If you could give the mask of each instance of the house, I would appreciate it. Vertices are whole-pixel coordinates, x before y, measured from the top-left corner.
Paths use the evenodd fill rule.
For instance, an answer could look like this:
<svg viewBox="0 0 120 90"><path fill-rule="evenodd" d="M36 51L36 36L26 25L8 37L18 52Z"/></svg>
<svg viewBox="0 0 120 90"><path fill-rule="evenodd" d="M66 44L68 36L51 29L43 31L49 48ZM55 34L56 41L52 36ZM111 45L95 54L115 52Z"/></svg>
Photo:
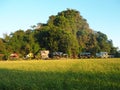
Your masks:
<svg viewBox="0 0 120 90"><path fill-rule="evenodd" d="M19 55L17 53L13 53L11 54L10 55L10 60L14 60L19 58Z"/></svg>
<svg viewBox="0 0 120 90"><path fill-rule="evenodd" d="M78 57L81 58L91 58L91 53L89 52L83 52L79 54Z"/></svg>
<svg viewBox="0 0 120 90"><path fill-rule="evenodd" d="M48 59L49 57L49 50L41 50L40 53L41 59Z"/></svg>
<svg viewBox="0 0 120 90"><path fill-rule="evenodd" d="M98 52L100 53L96 53L96 57L99 58L108 58L109 57L108 52Z"/></svg>

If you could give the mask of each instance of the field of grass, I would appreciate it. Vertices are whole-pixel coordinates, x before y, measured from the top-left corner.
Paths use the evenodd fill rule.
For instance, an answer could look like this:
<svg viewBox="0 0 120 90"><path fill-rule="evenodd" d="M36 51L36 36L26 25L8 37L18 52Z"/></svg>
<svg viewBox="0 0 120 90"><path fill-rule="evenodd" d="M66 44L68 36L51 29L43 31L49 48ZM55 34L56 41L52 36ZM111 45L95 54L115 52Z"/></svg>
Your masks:
<svg viewBox="0 0 120 90"><path fill-rule="evenodd" d="M76 59L72 60L69 59L65 60L40 60L22 61L0 61L0 90L120 90L120 59L83 59L85 60L80 59Z"/></svg>

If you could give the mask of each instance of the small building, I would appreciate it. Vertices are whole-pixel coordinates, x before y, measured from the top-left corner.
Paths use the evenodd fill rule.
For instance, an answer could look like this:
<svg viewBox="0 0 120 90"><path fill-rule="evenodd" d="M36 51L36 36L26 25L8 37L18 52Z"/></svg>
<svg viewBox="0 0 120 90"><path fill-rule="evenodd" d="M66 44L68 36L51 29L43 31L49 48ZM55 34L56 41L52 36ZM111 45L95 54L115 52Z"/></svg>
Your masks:
<svg viewBox="0 0 120 90"><path fill-rule="evenodd" d="M41 50L40 53L41 59L48 59L49 57L49 50Z"/></svg>
<svg viewBox="0 0 120 90"><path fill-rule="evenodd" d="M96 53L96 57L99 58L108 58L109 57L108 52L98 52L100 53Z"/></svg>
<svg viewBox="0 0 120 90"><path fill-rule="evenodd" d="M26 55L26 59L30 59L34 57L33 53L30 52L30 53Z"/></svg>
<svg viewBox="0 0 120 90"><path fill-rule="evenodd" d="M83 52L79 54L78 57L81 58L91 58L91 53L89 52Z"/></svg>
<svg viewBox="0 0 120 90"><path fill-rule="evenodd" d="M51 58L58 58L56 59L63 58L68 58L68 54L61 52L52 52L50 55Z"/></svg>
<svg viewBox="0 0 120 90"><path fill-rule="evenodd" d="M8 59L13 60L20 58L18 57L20 56L16 53L13 53L11 55L10 53L10 58Z"/></svg>

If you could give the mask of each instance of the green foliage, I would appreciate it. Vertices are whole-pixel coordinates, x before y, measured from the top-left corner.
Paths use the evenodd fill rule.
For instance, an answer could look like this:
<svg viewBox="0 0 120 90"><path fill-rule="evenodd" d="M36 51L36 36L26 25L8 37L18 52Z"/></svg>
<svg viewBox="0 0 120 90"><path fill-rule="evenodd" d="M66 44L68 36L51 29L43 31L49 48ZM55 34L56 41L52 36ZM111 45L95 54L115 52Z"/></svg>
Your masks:
<svg viewBox="0 0 120 90"><path fill-rule="evenodd" d="M52 28L51 29L59 28L59 30L65 30L70 32L74 34L75 35L78 30L88 29L89 27L85 19L83 19L83 18L78 11L70 9L68 9L65 11L59 12L58 15L54 16L50 16L49 20L48 21L48 26Z"/></svg>
<svg viewBox="0 0 120 90"><path fill-rule="evenodd" d="M68 9L61 12L60 12L56 15L54 15L50 16L48 22L44 24L45 23L38 23L36 27L36 25L31 26L32 28L25 31L23 30L19 30L15 32L10 34L11 35L4 34L4 39L0 39L0 47L3 47L1 48L0 49L0 53L3 53L9 56L10 53L14 52L14 51L18 53L22 56L27 54L30 52L34 53L35 55L39 50L46 49L51 51L49 52L59 51L70 54L68 55L71 56L77 56L78 53L83 52L89 52L93 54L91 55L95 55L96 52L104 51L109 53L110 54L116 54L117 50L117 48L113 46L112 40L108 40L107 35L106 35L101 32L96 32L89 28L89 24L88 24L86 19L85 19L81 16L79 11L72 9Z"/></svg>
<svg viewBox="0 0 120 90"><path fill-rule="evenodd" d="M79 52L91 52L94 56L96 52L105 51L109 53L111 53L111 49L114 48L111 41L109 41L106 35L100 32L95 32L89 28L89 26L86 19L85 19L79 14L81 13L77 11L72 9L68 9L64 11L58 13L58 15L54 16L53 15L51 16L50 17L47 24L52 30L63 30L71 33L75 36L73 37L78 37L75 39L77 39L79 46Z"/></svg>
<svg viewBox="0 0 120 90"><path fill-rule="evenodd" d="M6 52L5 50L6 54L8 51L9 53L8 57L10 54L11 53L15 52L14 51L18 53L23 56L24 55L29 54L27 53L31 52L35 53L40 47L38 43L37 44L35 37L34 39L35 35L35 32L31 31L33 30L28 30L24 32L23 30L19 30L15 32L10 34L9 38L5 37L5 43L4 44L6 45L4 45L6 48Z"/></svg>
<svg viewBox="0 0 120 90"><path fill-rule="evenodd" d="M72 34L62 30L42 30L37 34L36 38L37 36L38 41L41 46L41 48L47 48L45 49L50 50L50 52L60 51L66 53L71 53L72 55L72 50L71 52L72 49L77 50L78 48L77 40L75 38Z"/></svg>
<svg viewBox="0 0 120 90"><path fill-rule="evenodd" d="M5 45L3 39L0 38L0 53L5 52Z"/></svg>

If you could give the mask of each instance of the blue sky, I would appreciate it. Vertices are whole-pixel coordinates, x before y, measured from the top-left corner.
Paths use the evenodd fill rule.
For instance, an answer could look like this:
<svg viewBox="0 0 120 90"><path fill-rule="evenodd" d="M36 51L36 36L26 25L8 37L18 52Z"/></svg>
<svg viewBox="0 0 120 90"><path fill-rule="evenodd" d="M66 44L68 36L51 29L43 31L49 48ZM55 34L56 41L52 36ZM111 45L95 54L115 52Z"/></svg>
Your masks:
<svg viewBox="0 0 120 90"><path fill-rule="evenodd" d="M15 31L21 29L25 30L30 28L31 25L35 25L40 22L42 23L46 23L50 15L56 15L57 13L67 9L67 8L74 9L78 10L82 16L86 19L89 24L90 28L94 30L103 32L104 33L108 36L108 39L112 39L113 41L114 46L119 47L120 49L120 38L119 40L120 34L120 0L0 0L0 37L3 37L3 33L5 33L10 34L10 33Z"/></svg>

